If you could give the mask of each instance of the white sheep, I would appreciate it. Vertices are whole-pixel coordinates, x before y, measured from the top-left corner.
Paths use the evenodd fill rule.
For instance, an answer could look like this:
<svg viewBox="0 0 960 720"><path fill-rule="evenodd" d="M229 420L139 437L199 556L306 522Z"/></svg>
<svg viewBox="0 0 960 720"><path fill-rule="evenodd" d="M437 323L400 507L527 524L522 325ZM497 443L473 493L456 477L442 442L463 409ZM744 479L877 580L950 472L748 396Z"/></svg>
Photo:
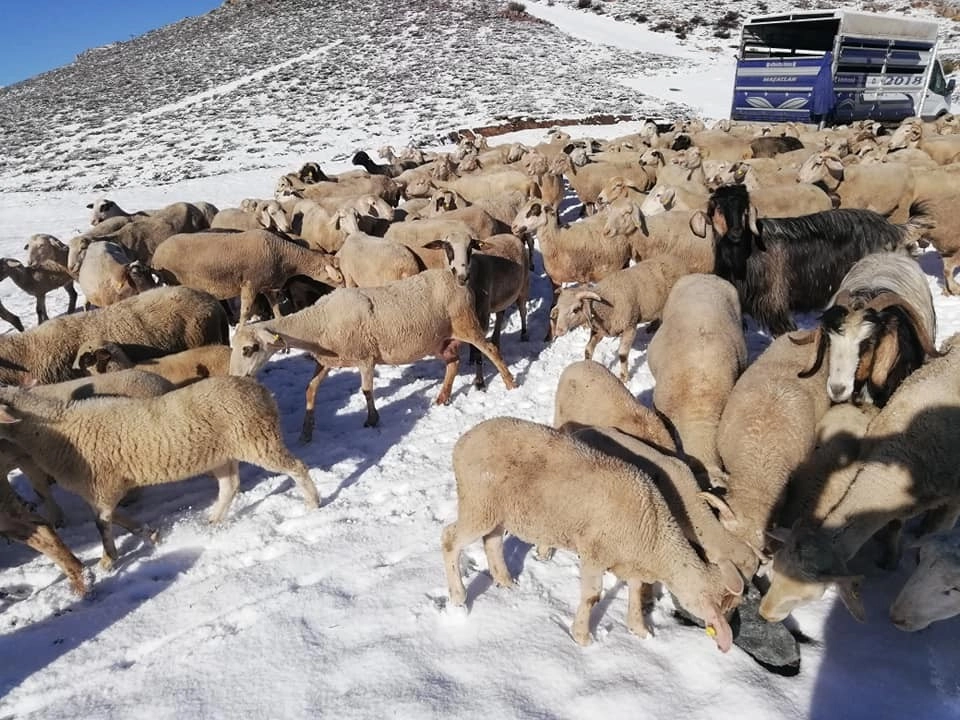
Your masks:
<svg viewBox="0 0 960 720"><path fill-rule="evenodd" d="M816 445L816 424L829 407L829 400L823 390L825 373L822 369L810 377L801 379L797 376L808 364L808 354L791 341L789 335L781 335L739 377L727 400L718 427L716 445L726 473L726 493L722 501L718 496L708 497L720 513L721 519L729 529L759 552L763 552L766 544L765 531L773 525L784 502L790 475Z"/></svg>
<svg viewBox="0 0 960 720"><path fill-rule="evenodd" d="M561 290L551 314L555 334L559 337L580 326L587 326L591 333L584 352L585 359L591 360L599 340L604 337L619 337L620 380L627 383L629 352L633 345L639 322L647 323L659 320L666 300L676 282L686 271L685 264L672 256L664 255L640 262L628 268L611 273L593 285L568 287Z"/></svg>
<svg viewBox="0 0 960 720"><path fill-rule="evenodd" d="M620 459L646 473L656 484L688 540L701 549L710 562L716 564L725 559L733 563L744 578L752 578L759 565L759 558L750 547L724 527L702 495L703 491L690 466L680 458L654 447L648 442L611 427L588 427L572 432L574 438L604 453Z"/></svg>
<svg viewBox="0 0 960 720"><path fill-rule="evenodd" d="M804 183L819 184L829 193L837 194L840 208L858 208L871 210L886 216L892 223L902 223L908 221L911 205L914 200L914 175L897 164L845 165L838 156L829 152L821 152L809 157L798 171L798 181Z"/></svg>
<svg viewBox="0 0 960 720"><path fill-rule="evenodd" d="M231 350L230 346L215 344L192 348L175 353L134 363L120 346L112 342L105 343L86 343L80 346L74 364L74 368L88 375L100 375L128 369L133 369L156 374L178 387L198 381L207 377L229 375Z"/></svg>
<svg viewBox="0 0 960 720"><path fill-rule="evenodd" d="M35 264L25 265L18 260L10 258L0 258L0 280L9 278L22 290L35 298L38 324L48 320L45 298L48 293L59 288L66 290L69 300L67 314L75 312L77 301L77 293L73 285L73 278L58 261L42 261Z"/></svg>
<svg viewBox="0 0 960 720"><path fill-rule="evenodd" d="M99 398L65 404L16 389L0 388L0 436L23 448L44 471L55 477L63 487L84 499L94 511L104 551L100 566L109 569L118 558L111 524L116 523L144 539L155 540L155 533L115 508L124 495L134 487L176 481L209 471L219 482L219 497L210 514L211 523L224 518L239 487L239 461L255 464L272 472L288 474L295 480L309 509L319 507L319 496L305 464L289 452L282 439L277 405L268 390L250 378L214 377L151 399Z"/></svg>
<svg viewBox="0 0 960 720"><path fill-rule="evenodd" d="M278 293L289 279L296 275L303 275L330 285L342 285L343 279L329 254L301 247L266 230L250 230L237 233L220 233L214 232L178 234L164 241L154 255L151 267L165 281L202 290L221 300L240 296L239 325L244 324L249 319L257 293L265 293L276 318L280 316Z"/></svg>
<svg viewBox="0 0 960 720"><path fill-rule="evenodd" d="M210 224L210 229L231 229L240 230L265 229L287 233L291 231L290 223L280 204L275 200L255 200L252 207L248 204L248 209L243 207L222 209L215 215Z"/></svg>
<svg viewBox="0 0 960 720"><path fill-rule="evenodd" d="M953 617L960 613L960 529L947 532L930 534L917 541L916 546L919 550L917 566L891 605L889 615L893 624L901 630L912 632L921 630L933 623Z"/></svg>
<svg viewBox="0 0 960 720"><path fill-rule="evenodd" d="M642 598L651 583L664 582L688 610L704 620L720 651L730 650L733 633L724 614L737 605L744 583L733 563L723 559L716 565L701 560L679 526L659 490L647 474L549 427L513 418L498 418L482 422L461 436L453 450L453 467L457 484L458 518L442 532L442 549L451 603L460 607L467 600L458 562L463 548L482 537L489 569L498 585L509 587L514 583L503 557L503 531L539 545L563 548L577 553L581 561L581 599L572 627L573 638L583 646L590 642L590 612L600 599L603 573L609 570L628 582L627 626L642 638L649 634L643 615Z"/></svg>
<svg viewBox="0 0 960 720"><path fill-rule="evenodd" d="M656 412L640 403L621 382L604 366L592 360L584 360L570 363L560 375L556 390L553 426L568 432L587 426L612 427L672 452L677 449L670 431Z"/></svg>
<svg viewBox="0 0 960 720"><path fill-rule="evenodd" d="M701 465L711 480L720 480L722 463L716 445L717 431L722 413L734 385L747 364L747 351L739 300L735 287L715 275L693 274L677 279L661 312L661 325L647 347L647 362L655 380L653 395L654 406L669 419L680 438L684 454Z"/></svg>
<svg viewBox="0 0 960 720"><path fill-rule="evenodd" d="M21 385L31 378L42 384L64 381L75 377L73 366L79 347L86 342L113 341L122 346L134 361L208 344L228 344L229 336L226 314L220 303L209 294L183 287L169 287L150 290L107 307L84 313L60 316L21 334L0 336L0 383Z"/></svg>
<svg viewBox="0 0 960 720"><path fill-rule="evenodd" d="M364 426L374 426L380 421L373 394L374 371L377 364L405 364L434 354L446 362L446 374L436 403L448 402L459 363L458 340L476 346L496 366L508 389L515 387L513 377L496 348L487 341L476 314L473 294L448 271L438 269L425 271L412 277L375 288L341 288L320 299L315 305L282 318L250 324L237 331L233 339L232 374L251 375L261 368L274 353L290 348L307 350L316 360L317 366L306 393L306 411L301 438L306 443L312 436L316 389L332 367L356 367L360 369L362 390L368 410Z"/></svg>
<svg viewBox="0 0 960 720"><path fill-rule="evenodd" d="M132 260L123 246L110 241L91 243L79 254L79 269L77 273L77 282L84 295L88 310L91 306L105 307L135 295L157 285L150 271L140 260Z"/></svg>
<svg viewBox="0 0 960 720"><path fill-rule="evenodd" d="M712 273L715 265L712 226L706 223L699 225L695 222L701 215L678 210L646 216L638 205L630 201L619 201L609 207L605 214L604 235L625 239L630 246L633 259L639 261L663 255L671 255L684 263L687 273Z"/></svg>

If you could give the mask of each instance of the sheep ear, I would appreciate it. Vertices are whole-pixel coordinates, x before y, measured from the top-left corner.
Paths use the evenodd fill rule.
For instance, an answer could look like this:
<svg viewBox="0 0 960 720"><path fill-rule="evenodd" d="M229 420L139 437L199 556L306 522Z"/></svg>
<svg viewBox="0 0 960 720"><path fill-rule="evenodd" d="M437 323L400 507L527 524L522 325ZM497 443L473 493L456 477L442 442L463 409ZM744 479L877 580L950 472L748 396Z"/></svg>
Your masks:
<svg viewBox="0 0 960 720"><path fill-rule="evenodd" d="M741 596L744 591L744 584L742 576L733 563L728 559L725 558L718 561L717 565L720 571L722 581L725 588L732 594L736 596Z"/></svg>
<svg viewBox="0 0 960 720"><path fill-rule="evenodd" d="M443 250L448 244L446 240L434 240L429 243L421 246L426 249L437 250Z"/></svg>
<svg viewBox="0 0 960 720"><path fill-rule="evenodd" d="M739 182L742 181L745 177L748 171L749 167L744 163L741 162L737 164L734 174L734 178Z"/></svg>
<svg viewBox="0 0 960 720"><path fill-rule="evenodd" d="M18 267L22 264L20 262L14 259L8 258L4 260L6 267L11 268Z"/></svg>
<svg viewBox="0 0 960 720"><path fill-rule="evenodd" d="M702 491L698 493L705 502L718 512L721 523L729 530L738 526L739 521L734 513L723 499L713 493L706 491Z"/></svg>
<svg viewBox="0 0 960 720"><path fill-rule="evenodd" d="M93 209L94 206L93 203L90 203L86 205L87 210L88 209Z"/></svg>
<svg viewBox="0 0 960 720"><path fill-rule="evenodd" d="M107 364L111 358L110 352L103 348L101 348L95 351L94 355L97 371L100 374L105 374L107 371Z"/></svg>
<svg viewBox="0 0 960 720"><path fill-rule="evenodd" d="M542 192L541 187L539 183L533 183L531 187L530 196L535 198L542 199Z"/></svg>
<svg viewBox="0 0 960 720"><path fill-rule="evenodd" d="M867 619L865 610L860 593L860 586L863 578L859 577L848 578L837 582L837 586L840 598L844 605L855 620L861 623L866 623Z"/></svg>
<svg viewBox="0 0 960 720"><path fill-rule="evenodd" d="M842 180L844 176L844 167L842 163L838 158L832 157L826 157L824 160L824 165L830 175L835 179Z"/></svg>
<svg viewBox="0 0 960 720"><path fill-rule="evenodd" d="M689 226L692 232L698 237L705 238L707 234L707 225L710 224L707 215L702 211L698 210L691 215L689 223Z"/></svg>
<svg viewBox="0 0 960 720"><path fill-rule="evenodd" d="M665 205L673 202L675 198L676 194L676 190L673 188L666 188L661 195L661 202Z"/></svg>
<svg viewBox="0 0 960 720"><path fill-rule="evenodd" d="M791 536L791 529L782 527L775 527L766 531L766 534L769 539L782 544L786 544Z"/></svg>
<svg viewBox="0 0 960 720"><path fill-rule="evenodd" d="M0 423L5 424L11 424L15 423L20 422L20 419L13 416L9 413L9 406L5 405L0 405Z"/></svg>
<svg viewBox="0 0 960 720"><path fill-rule="evenodd" d="M594 301L609 305L610 304L595 291L581 291L576 293L575 298L582 304L587 301Z"/></svg>

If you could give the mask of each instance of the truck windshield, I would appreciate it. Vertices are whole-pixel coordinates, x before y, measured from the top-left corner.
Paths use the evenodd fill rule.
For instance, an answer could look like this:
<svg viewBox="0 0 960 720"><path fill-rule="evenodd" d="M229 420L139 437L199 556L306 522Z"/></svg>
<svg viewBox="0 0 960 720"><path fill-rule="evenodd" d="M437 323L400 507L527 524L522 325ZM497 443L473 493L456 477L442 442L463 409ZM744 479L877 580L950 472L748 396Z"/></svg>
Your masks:
<svg viewBox="0 0 960 720"><path fill-rule="evenodd" d="M945 78L939 61L935 61L933 64L933 68L930 79L929 90L933 93L940 95L947 95L947 83Z"/></svg>

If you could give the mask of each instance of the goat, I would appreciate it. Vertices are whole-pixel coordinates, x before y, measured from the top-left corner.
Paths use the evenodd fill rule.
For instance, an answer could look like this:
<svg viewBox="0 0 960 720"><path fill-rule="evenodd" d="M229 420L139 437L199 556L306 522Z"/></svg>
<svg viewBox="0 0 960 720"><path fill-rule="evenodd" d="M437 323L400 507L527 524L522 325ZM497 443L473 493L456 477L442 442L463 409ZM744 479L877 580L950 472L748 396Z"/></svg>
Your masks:
<svg viewBox="0 0 960 720"><path fill-rule="evenodd" d="M922 365L926 356L940 357L935 347L936 325L932 296L924 273L913 259L902 253L875 253L862 258L848 272L815 331L800 339L791 338L797 344L816 343L816 356L812 366L798 375L802 378L809 377L818 371L829 351L828 363L827 392L832 402L866 401L882 408L907 375Z"/></svg>
<svg viewBox="0 0 960 720"><path fill-rule="evenodd" d="M920 205L913 206L910 221L901 225L893 224L877 213L860 209L829 210L793 218L759 218L745 187L737 185L717 188L710 197L706 214L697 212L691 219L691 230L705 238L709 224L714 232L715 273L737 287L743 309L774 335L795 330L796 326L790 314L791 310L807 311L824 307L853 263L865 255L884 250L890 251L919 245L923 231L933 227Z"/></svg>

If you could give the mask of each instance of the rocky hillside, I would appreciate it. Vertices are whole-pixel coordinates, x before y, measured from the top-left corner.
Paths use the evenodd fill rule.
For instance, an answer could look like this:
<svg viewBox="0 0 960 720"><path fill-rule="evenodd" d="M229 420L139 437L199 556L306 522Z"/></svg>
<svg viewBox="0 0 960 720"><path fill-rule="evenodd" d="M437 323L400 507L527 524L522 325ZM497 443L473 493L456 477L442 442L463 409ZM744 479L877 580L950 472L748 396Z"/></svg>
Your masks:
<svg viewBox="0 0 960 720"><path fill-rule="evenodd" d="M660 56L597 47L570 38L549 25L506 13L503 0L419 0L402 4L384 0L241 0L125 42L86 52L72 64L0 90L0 190L106 189L120 185L163 183L191 177L269 166L320 155L347 135L350 143L373 150L383 143L432 142L470 118L478 125L513 116L551 118L597 114L684 114L686 107L665 105L615 82L619 73L669 66L677 61Z"/></svg>

